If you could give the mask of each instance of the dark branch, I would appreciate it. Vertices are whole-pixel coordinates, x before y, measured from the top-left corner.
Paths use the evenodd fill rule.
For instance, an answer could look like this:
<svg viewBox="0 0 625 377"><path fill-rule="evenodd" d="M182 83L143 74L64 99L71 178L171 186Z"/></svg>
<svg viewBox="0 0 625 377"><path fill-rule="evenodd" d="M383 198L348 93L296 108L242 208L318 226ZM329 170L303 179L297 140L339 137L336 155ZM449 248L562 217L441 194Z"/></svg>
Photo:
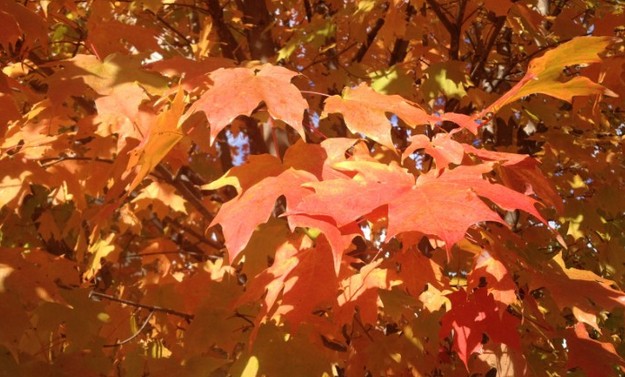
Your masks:
<svg viewBox="0 0 625 377"><path fill-rule="evenodd" d="M496 18L486 46L482 49L479 60L477 62L471 74L471 78L473 82L479 83L482 77L485 65L485 64L492 49L499 36L500 32L504 25L506 20L506 16L500 16Z"/></svg>
<svg viewBox="0 0 625 377"><path fill-rule="evenodd" d="M60 156L56 158L48 158L40 160L41 166L45 168L60 163L64 161L68 161L72 160L77 161L91 161L103 163L112 164L114 161L110 159L105 159L97 157L80 157Z"/></svg>
<svg viewBox="0 0 625 377"><path fill-rule="evenodd" d="M239 61L243 61L246 60L246 56L240 48L236 40L225 22L224 18L223 9L218 0L204 0L208 8L208 11L211 16L221 43L222 54L227 58Z"/></svg>
<svg viewBox="0 0 625 377"><path fill-rule="evenodd" d="M409 40L398 38L395 42L393 50L391 54L389 65L392 66L403 61L406 57L407 51L409 44ZM406 15L405 19L407 23L410 23L413 15L416 13L416 9L409 3L406 10Z"/></svg>
<svg viewBox="0 0 625 377"><path fill-rule="evenodd" d="M436 1L437 0L425 0L432 9L443 25L447 31L451 34L455 33L455 26L447 17L443 12L443 11L440 6Z"/></svg>
<svg viewBox="0 0 625 377"><path fill-rule="evenodd" d="M352 60L352 62L361 62L364 57L372 44L382 26L384 25L385 21L383 17L379 17L376 22L372 29L367 34L367 38L365 42L360 47L356 54Z"/></svg>
<svg viewBox="0 0 625 377"><path fill-rule="evenodd" d="M157 306L147 305L132 301L114 297L110 295L95 291L91 291L89 297L96 297L107 300L117 302L135 307L146 309L155 312L160 312L168 314L177 316L183 318L188 321L191 321L194 317L194 315L177 311L172 309L165 308Z"/></svg>
<svg viewBox="0 0 625 377"><path fill-rule="evenodd" d="M182 40L185 45L190 46L192 43L187 37L163 18L159 15L148 9L149 10L146 10L147 13L152 15L161 23L168 29L173 32L176 36Z"/></svg>
<svg viewBox="0 0 625 377"><path fill-rule="evenodd" d="M161 178L165 180L165 182L175 187L176 189L182 196L187 201L202 214L207 221L212 221L214 216L203 204L200 198L198 198L192 190L187 185L185 181L181 180L179 176L174 177L168 169L163 166L164 165L158 164L155 169L158 173Z"/></svg>
<svg viewBox="0 0 625 377"><path fill-rule="evenodd" d="M305 10L306 18L308 22L311 22L313 13L312 10L311 4L310 4L309 0L303 0L304 2L304 6Z"/></svg>

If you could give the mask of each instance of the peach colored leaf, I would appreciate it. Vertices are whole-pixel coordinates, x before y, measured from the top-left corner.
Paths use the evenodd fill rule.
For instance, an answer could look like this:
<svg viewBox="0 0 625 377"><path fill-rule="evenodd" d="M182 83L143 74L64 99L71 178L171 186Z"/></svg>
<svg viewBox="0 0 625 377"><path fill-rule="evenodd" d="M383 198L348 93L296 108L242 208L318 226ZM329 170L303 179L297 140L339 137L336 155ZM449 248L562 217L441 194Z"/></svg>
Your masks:
<svg viewBox="0 0 625 377"><path fill-rule="evenodd" d="M392 164L388 165L372 161L346 161L333 165L338 169L353 174L352 180L346 178L305 184L316 192L307 196L287 214L306 214L310 216L326 216L332 218L340 228L346 225L382 206L387 205L389 218L387 237L392 237L404 232L414 231L434 236L445 242L448 253L455 243L461 240L469 227L480 222L489 221L505 223L497 213L480 198L487 198L502 208L508 210L520 209L533 215L541 221L546 222L535 208L536 200L502 185L490 183L482 177L493 169L491 165L460 166L452 170L444 170L440 176L436 170L420 176L415 184L413 176L403 169Z"/></svg>
<svg viewBox="0 0 625 377"><path fill-rule="evenodd" d="M347 161L334 164L334 169L355 174L352 180L346 176L339 178L310 183L305 185L315 190L315 195L305 197L295 209L297 212L313 216L328 216L335 220L337 226L342 227L354 221L360 217L387 203L393 197L399 195L414 184L414 177L404 169L399 167L395 164L388 165L379 163L375 161Z"/></svg>
<svg viewBox="0 0 625 377"><path fill-rule="evenodd" d="M452 139L450 134L436 134L432 141L425 135L420 134L410 137L410 144L402 154L402 160L404 160L417 150L423 149L425 153L431 156L435 160L437 168L440 170L447 167L450 163L458 165L461 163L464 156L464 152L463 145Z"/></svg>
<svg viewBox="0 0 625 377"><path fill-rule="evenodd" d="M480 197L487 198L502 208L508 210L520 209L533 215L540 220L546 222L534 206L538 202L531 198L502 185L491 183L484 179L483 175L492 169L487 165L476 165L474 166L461 166L451 170L445 170L440 176L434 171L419 177L415 186L405 191L402 195L394 196L388 204L389 208L389 223L387 237L391 237L403 232L416 231L437 237L446 243L446 248L449 253L452 246L463 238L467 229L474 224L485 221L504 222L497 213L482 201Z"/></svg>
<svg viewBox="0 0 625 377"><path fill-rule="evenodd" d="M309 107L297 87L291 83L291 79L298 74L285 68L269 64L265 64L259 67L249 68L222 68L212 72L209 76L213 84L191 107L186 114L188 115L200 111L204 112L210 125L211 144L213 143L220 131L230 124L237 116L244 115L250 116L262 101L265 105L271 117L283 121L295 129L304 140L305 136L303 122L304 111Z"/></svg>
<svg viewBox="0 0 625 377"><path fill-rule="evenodd" d="M98 119L111 126L112 133L118 133L120 138L131 137L136 137L136 126L133 124L139 114L139 107L143 101L149 99L145 92L138 84L134 83L124 83L113 87L107 95L95 99L95 103L98 114Z"/></svg>
<svg viewBox="0 0 625 377"><path fill-rule="evenodd" d="M465 129L469 130L472 134L477 135L480 125L476 117L458 113L448 112L440 115L437 120L440 121L449 121L454 123Z"/></svg>
<svg viewBox="0 0 625 377"><path fill-rule="evenodd" d="M229 253L230 263L234 260L247 244L257 226L268 221L276 201L282 194L287 198L287 210L300 202L303 197L311 193L310 189L301 186L307 182L316 181L316 177L308 172L293 169L289 169L275 177L266 177L235 198L224 204L219 211L210 226L220 224L224 233L225 241Z"/></svg>
<svg viewBox="0 0 625 377"><path fill-rule="evenodd" d="M225 58L217 57L209 57L199 61L193 59L189 59L181 56L174 56L174 57L154 62L147 65L146 68L153 71L158 72L164 76L179 79L185 90L189 92L203 88L210 80L207 74L220 68L231 68L235 66L233 61Z"/></svg>
<svg viewBox="0 0 625 377"><path fill-rule="evenodd" d="M400 233L414 231L435 236L444 242L448 253L451 251L452 246L463 238L468 228L473 225L485 221L504 222L488 205L483 202L471 187L476 184L480 185L484 182L481 176L465 177L461 180L456 179L456 171L444 171L440 177L436 177L434 171L421 177L415 186L406 190L400 195L395 196L388 202L389 220L387 237L392 237ZM500 185L503 192L513 191Z"/></svg>
<svg viewBox="0 0 625 377"><path fill-rule="evenodd" d="M395 149L391 136L391 124L387 114L394 114L411 126L426 124L434 119L422 109L408 103L408 101L397 95L385 95L376 92L364 83L355 88L345 87L342 96L336 95L326 99L322 118L332 113L341 113L347 127L354 133L360 133L393 150Z"/></svg>
<svg viewBox="0 0 625 377"><path fill-rule="evenodd" d="M333 256L334 272L338 275L340 270L343 254L345 250L349 247L353 238L358 234L350 229L346 230L347 234L343 234L342 230L337 227L332 218L313 216L308 216L304 214L292 214L288 216L289 227L293 230L297 227L313 228L322 232L330 246L331 247Z"/></svg>

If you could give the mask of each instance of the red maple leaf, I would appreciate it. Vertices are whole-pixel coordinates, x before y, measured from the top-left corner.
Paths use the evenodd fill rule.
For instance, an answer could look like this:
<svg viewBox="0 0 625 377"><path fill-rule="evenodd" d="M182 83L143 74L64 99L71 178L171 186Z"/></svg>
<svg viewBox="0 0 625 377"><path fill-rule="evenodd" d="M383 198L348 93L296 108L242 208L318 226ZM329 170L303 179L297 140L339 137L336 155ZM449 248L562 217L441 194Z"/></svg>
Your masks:
<svg viewBox="0 0 625 377"><path fill-rule="evenodd" d="M451 302L452 308L442 317L442 324L439 335L442 339L447 336L453 331L453 348L468 369L468 358L472 353L481 352L485 334L490 342L503 343L515 349L520 348L520 337L516 330L521 320L513 316L506 311L502 312L492 296L484 289L478 289L469 295L465 290L457 291L447 296Z"/></svg>

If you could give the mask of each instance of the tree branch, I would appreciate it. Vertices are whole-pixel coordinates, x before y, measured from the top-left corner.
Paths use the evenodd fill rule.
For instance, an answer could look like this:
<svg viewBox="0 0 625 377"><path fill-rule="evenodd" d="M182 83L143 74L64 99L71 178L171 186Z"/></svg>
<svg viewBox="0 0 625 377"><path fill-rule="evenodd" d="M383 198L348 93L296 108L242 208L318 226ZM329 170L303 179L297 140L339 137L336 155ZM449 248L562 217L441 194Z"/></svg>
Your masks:
<svg viewBox="0 0 625 377"><path fill-rule="evenodd" d="M459 8L456 17L455 23L451 22L444 13L439 4L434 0L426 0L443 25L450 35L450 42L449 55L452 60L459 60L459 54L460 44L462 25L464 21L464 13L466 9L467 0L459 0Z"/></svg>
<svg viewBox="0 0 625 377"><path fill-rule="evenodd" d="M450 35L454 33L455 32L454 27L455 29L455 26L445 15L439 4L434 0L425 0L432 9Z"/></svg>
<svg viewBox="0 0 625 377"><path fill-rule="evenodd" d="M221 250L226 247L221 242L215 241L209 238L205 237L201 234L190 228L175 221L167 215L164 219L164 222L174 227L184 231L186 234L190 234L198 240L198 242L203 243L218 250ZM204 252L200 254L205 255ZM198 251L193 253L199 253Z"/></svg>
<svg viewBox="0 0 625 377"><path fill-rule="evenodd" d="M40 164L44 168L60 163L64 161L90 161L103 163L110 164L114 163L114 161L110 159L106 159L97 157L81 157L77 156L73 157L69 156L60 156L57 158L47 158L39 160Z"/></svg>
<svg viewBox="0 0 625 377"><path fill-rule="evenodd" d="M95 291L91 291L88 298L95 297L132 306L149 310L153 312L160 312L180 317L190 322L194 317L194 315L170 309L157 306L153 306L149 305L141 304L137 302L114 297L110 295L103 293Z"/></svg>
<svg viewBox="0 0 625 377"><path fill-rule="evenodd" d="M217 33L221 43L222 54L227 58L239 61L240 62L246 60L246 56L240 48L236 40L224 20L223 9L218 0L205 0L210 15L216 28Z"/></svg>
<svg viewBox="0 0 625 377"><path fill-rule="evenodd" d="M334 54L326 54L326 55L323 59L317 60L315 59L310 63L302 68L299 72L303 72L315 65L329 61L333 59L337 59L338 57L352 48L357 44L357 42L353 42L340 51Z"/></svg>
<svg viewBox="0 0 625 377"><path fill-rule="evenodd" d="M409 45L409 40L398 38L395 42L391 56L389 66L392 66L403 61L405 58L407 53L407 49ZM405 21L409 24L413 16L416 12L416 10L412 4L407 4Z"/></svg>
<svg viewBox="0 0 625 377"><path fill-rule="evenodd" d="M376 22L372 29L367 34L367 38L365 42L360 47L356 54L352 60L352 62L361 62L377 35L380 29L381 29L385 22L384 17L379 17Z"/></svg>
<svg viewBox="0 0 625 377"><path fill-rule="evenodd" d="M175 187L180 194L209 221L213 221L214 215L205 207L201 201L201 199L196 196L191 189L187 186L186 182L182 181L179 176L174 177L171 172L161 164L159 164L154 168L159 174L159 176L165 180L169 184Z"/></svg>
<svg viewBox="0 0 625 377"><path fill-rule="evenodd" d="M243 18L246 24L252 27L246 28L245 33L251 58L253 60L268 61L274 54L276 49L271 32L272 26L275 21L271 14L268 11L266 2L263 0L237 0L238 7L243 13Z"/></svg>
<svg viewBox="0 0 625 377"><path fill-rule="evenodd" d="M312 10L312 8L309 0L303 0L304 4L305 12L307 21L310 22L311 22L313 13Z"/></svg>
<svg viewBox="0 0 625 377"><path fill-rule="evenodd" d="M175 28L170 24L163 18L157 14L152 11L148 9L148 10L145 11L152 15L168 29L171 31L183 41L185 45L190 46L191 46L192 42L185 35Z"/></svg>
<svg viewBox="0 0 625 377"><path fill-rule="evenodd" d="M467 0L460 0L458 12L455 23L454 27L454 31L451 35L450 46L450 58L454 60L459 60L459 55L461 35L462 25L464 22L464 15L466 8Z"/></svg>
<svg viewBox="0 0 625 377"><path fill-rule="evenodd" d="M496 19L487 43L481 52L480 57L475 66L471 74L471 80L479 85L484 70L485 64L492 49L499 36L499 34L504 25L506 20L506 16L500 16L496 18Z"/></svg>

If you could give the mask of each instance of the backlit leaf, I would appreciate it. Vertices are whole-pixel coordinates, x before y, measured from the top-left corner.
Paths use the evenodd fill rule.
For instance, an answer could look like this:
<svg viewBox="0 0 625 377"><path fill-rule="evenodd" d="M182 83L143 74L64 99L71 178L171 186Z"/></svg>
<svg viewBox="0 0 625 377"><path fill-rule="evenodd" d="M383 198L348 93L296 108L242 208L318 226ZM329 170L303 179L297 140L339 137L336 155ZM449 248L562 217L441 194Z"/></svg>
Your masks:
<svg viewBox="0 0 625 377"><path fill-rule="evenodd" d="M389 120L390 115L396 115L409 125L414 126L427 123L432 119L426 112L419 108L410 104L399 95L385 95L375 92L368 85L362 84L354 88L345 88L341 96L333 96L325 100L324 114L341 113L348 128L354 133L360 133L391 149L395 149L391 136L391 124Z"/></svg>
<svg viewBox="0 0 625 377"><path fill-rule="evenodd" d="M308 106L297 88L291 83L291 79L298 74L281 67L266 64L255 68L222 68L212 72L209 76L214 84L193 104L186 114L191 114L198 111L203 111L209 122L211 133L211 144L216 139L217 135L239 115L251 115L256 108L263 102L272 118L282 120L296 130L302 138L305 138L304 130L302 122L304 113Z"/></svg>

